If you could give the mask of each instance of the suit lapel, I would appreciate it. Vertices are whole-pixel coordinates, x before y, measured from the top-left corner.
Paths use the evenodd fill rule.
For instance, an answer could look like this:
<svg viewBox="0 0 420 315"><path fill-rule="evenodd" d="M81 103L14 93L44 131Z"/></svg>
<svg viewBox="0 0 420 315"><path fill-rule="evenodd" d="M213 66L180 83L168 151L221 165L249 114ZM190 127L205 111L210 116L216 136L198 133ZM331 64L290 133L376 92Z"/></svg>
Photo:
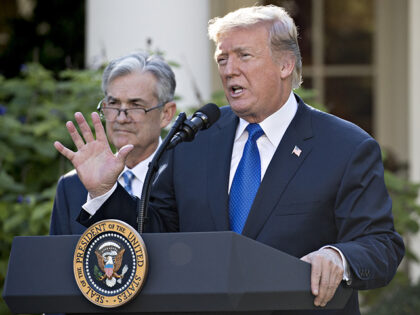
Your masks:
<svg viewBox="0 0 420 315"><path fill-rule="evenodd" d="M217 230L229 230L228 207L228 188L232 151L234 138L238 122L238 118L234 115L230 108L227 113L213 126L214 130L207 149L207 188L210 207L215 225Z"/></svg>
<svg viewBox="0 0 420 315"><path fill-rule="evenodd" d="M283 192L292 178L312 150L312 130L310 109L298 97L298 109L294 118L286 131L271 161L260 186L251 209L242 234L254 239L256 238L278 202L281 198ZM299 156L292 152L296 145L301 151Z"/></svg>

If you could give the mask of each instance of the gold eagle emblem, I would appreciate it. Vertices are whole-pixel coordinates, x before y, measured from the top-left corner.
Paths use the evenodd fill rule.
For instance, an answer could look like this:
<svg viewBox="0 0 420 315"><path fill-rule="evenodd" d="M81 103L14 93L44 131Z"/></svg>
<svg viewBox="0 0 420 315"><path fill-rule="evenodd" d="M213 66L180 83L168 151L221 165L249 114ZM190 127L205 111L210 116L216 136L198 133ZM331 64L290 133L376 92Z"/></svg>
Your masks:
<svg viewBox="0 0 420 315"><path fill-rule="evenodd" d="M102 244L99 249L95 250L95 254L97 258L97 262L99 267L103 274L98 277L98 281L105 281L108 287L113 287L116 283L118 278L118 282L121 283L121 280L129 267L126 266L125 265L120 275L118 272L122 265L123 257L125 249L120 247L116 242L111 244L107 243L108 244Z"/></svg>

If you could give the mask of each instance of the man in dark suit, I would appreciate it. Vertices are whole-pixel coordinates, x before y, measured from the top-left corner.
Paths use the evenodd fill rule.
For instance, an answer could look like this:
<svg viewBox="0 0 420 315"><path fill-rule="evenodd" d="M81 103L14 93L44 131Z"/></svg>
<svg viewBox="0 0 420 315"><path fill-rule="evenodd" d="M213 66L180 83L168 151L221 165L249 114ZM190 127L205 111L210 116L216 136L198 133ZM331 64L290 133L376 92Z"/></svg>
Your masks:
<svg viewBox="0 0 420 315"><path fill-rule="evenodd" d="M86 227L75 221L80 211L76 210L86 203L88 193L77 175L76 171L73 170L59 178L57 186L50 226L50 235L66 235L81 234L85 231Z"/></svg>
<svg viewBox="0 0 420 315"><path fill-rule="evenodd" d="M355 125L328 114L320 112L303 103L291 90L299 86L301 79L301 62L295 23L282 8L270 6L241 9L210 22L209 35L217 44L215 55L226 96L231 106L222 108L221 118L210 129L200 132L193 142L181 144L165 156L152 191L149 210L150 217L145 231L176 232L213 231L232 230L295 256L311 264L311 285L315 306L324 306L332 297L338 285L343 281L355 289L368 289L386 285L393 277L404 253L403 241L393 228L392 205L384 183L380 149L376 141ZM107 195L107 199L94 214L82 210L78 219L82 224L89 225L102 219L118 218L136 226L135 203L119 185L115 185L115 178L130 148L120 149L120 156L107 165L107 182L105 186L99 175L91 174L84 182L92 196ZM71 127L70 132L79 150L75 153L57 144L57 150L70 159L103 165L101 156L83 150L84 144L76 130ZM356 290L344 309L335 311L295 311L286 314L359 314ZM98 146L103 145L101 128L97 116L93 116ZM83 117L77 117L83 135L92 136Z"/></svg>
<svg viewBox="0 0 420 315"><path fill-rule="evenodd" d="M161 129L167 126L172 119L177 107L173 101L176 83L174 74L170 67L161 57L141 52L126 55L111 61L105 69L103 74L102 87L105 97L99 104L98 109L105 120L108 138L118 150L129 143L135 146L125 162L124 170L119 174L118 181L130 190L133 195L140 197L145 176L150 162L159 145ZM81 234L87 228L76 221L83 204L87 209L97 206L88 197L88 193L74 169L59 179L55 198L50 227L50 234L54 235L67 234Z"/></svg>

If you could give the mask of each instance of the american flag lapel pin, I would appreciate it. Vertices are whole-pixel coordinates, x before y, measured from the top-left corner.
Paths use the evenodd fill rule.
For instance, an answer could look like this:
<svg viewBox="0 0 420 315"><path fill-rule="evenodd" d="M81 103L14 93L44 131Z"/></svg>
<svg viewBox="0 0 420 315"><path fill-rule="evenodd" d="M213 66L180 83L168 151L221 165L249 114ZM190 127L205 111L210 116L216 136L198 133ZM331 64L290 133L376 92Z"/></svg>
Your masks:
<svg viewBox="0 0 420 315"><path fill-rule="evenodd" d="M302 150L297 146L295 146L292 152L292 154L295 154L298 158L302 152Z"/></svg>

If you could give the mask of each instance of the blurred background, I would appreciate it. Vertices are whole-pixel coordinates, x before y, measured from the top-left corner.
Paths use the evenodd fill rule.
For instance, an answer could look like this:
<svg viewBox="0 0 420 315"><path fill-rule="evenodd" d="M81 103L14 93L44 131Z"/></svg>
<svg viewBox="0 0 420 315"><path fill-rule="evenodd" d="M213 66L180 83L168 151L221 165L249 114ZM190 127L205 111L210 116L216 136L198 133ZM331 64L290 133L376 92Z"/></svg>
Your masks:
<svg viewBox="0 0 420 315"><path fill-rule="evenodd" d="M298 92L306 102L357 124L376 138L382 147L388 188L393 199L396 228L404 237L408 246L408 253L391 285L385 288L362 293L364 314L417 314L420 305L419 290L420 265L417 258L420 254L419 218L420 142L417 137L420 133L420 107L418 103L420 96L420 19L420 0L279 0L275 1L217 0L0 0L0 283L2 288L6 273L11 243L14 236L48 234L49 220L58 177L71 169L71 165L54 150L52 141L57 140L72 146L64 124L77 111L89 114L101 98L100 83L103 68L109 60L135 50L146 50L162 54L173 65L177 80L177 102L181 110L189 112L210 100L222 106L226 104L213 55L215 46L207 38L207 23L210 18L223 15L242 6L272 4L285 7L298 25L303 63L303 86ZM7 308L1 299L0 314L8 314Z"/></svg>

